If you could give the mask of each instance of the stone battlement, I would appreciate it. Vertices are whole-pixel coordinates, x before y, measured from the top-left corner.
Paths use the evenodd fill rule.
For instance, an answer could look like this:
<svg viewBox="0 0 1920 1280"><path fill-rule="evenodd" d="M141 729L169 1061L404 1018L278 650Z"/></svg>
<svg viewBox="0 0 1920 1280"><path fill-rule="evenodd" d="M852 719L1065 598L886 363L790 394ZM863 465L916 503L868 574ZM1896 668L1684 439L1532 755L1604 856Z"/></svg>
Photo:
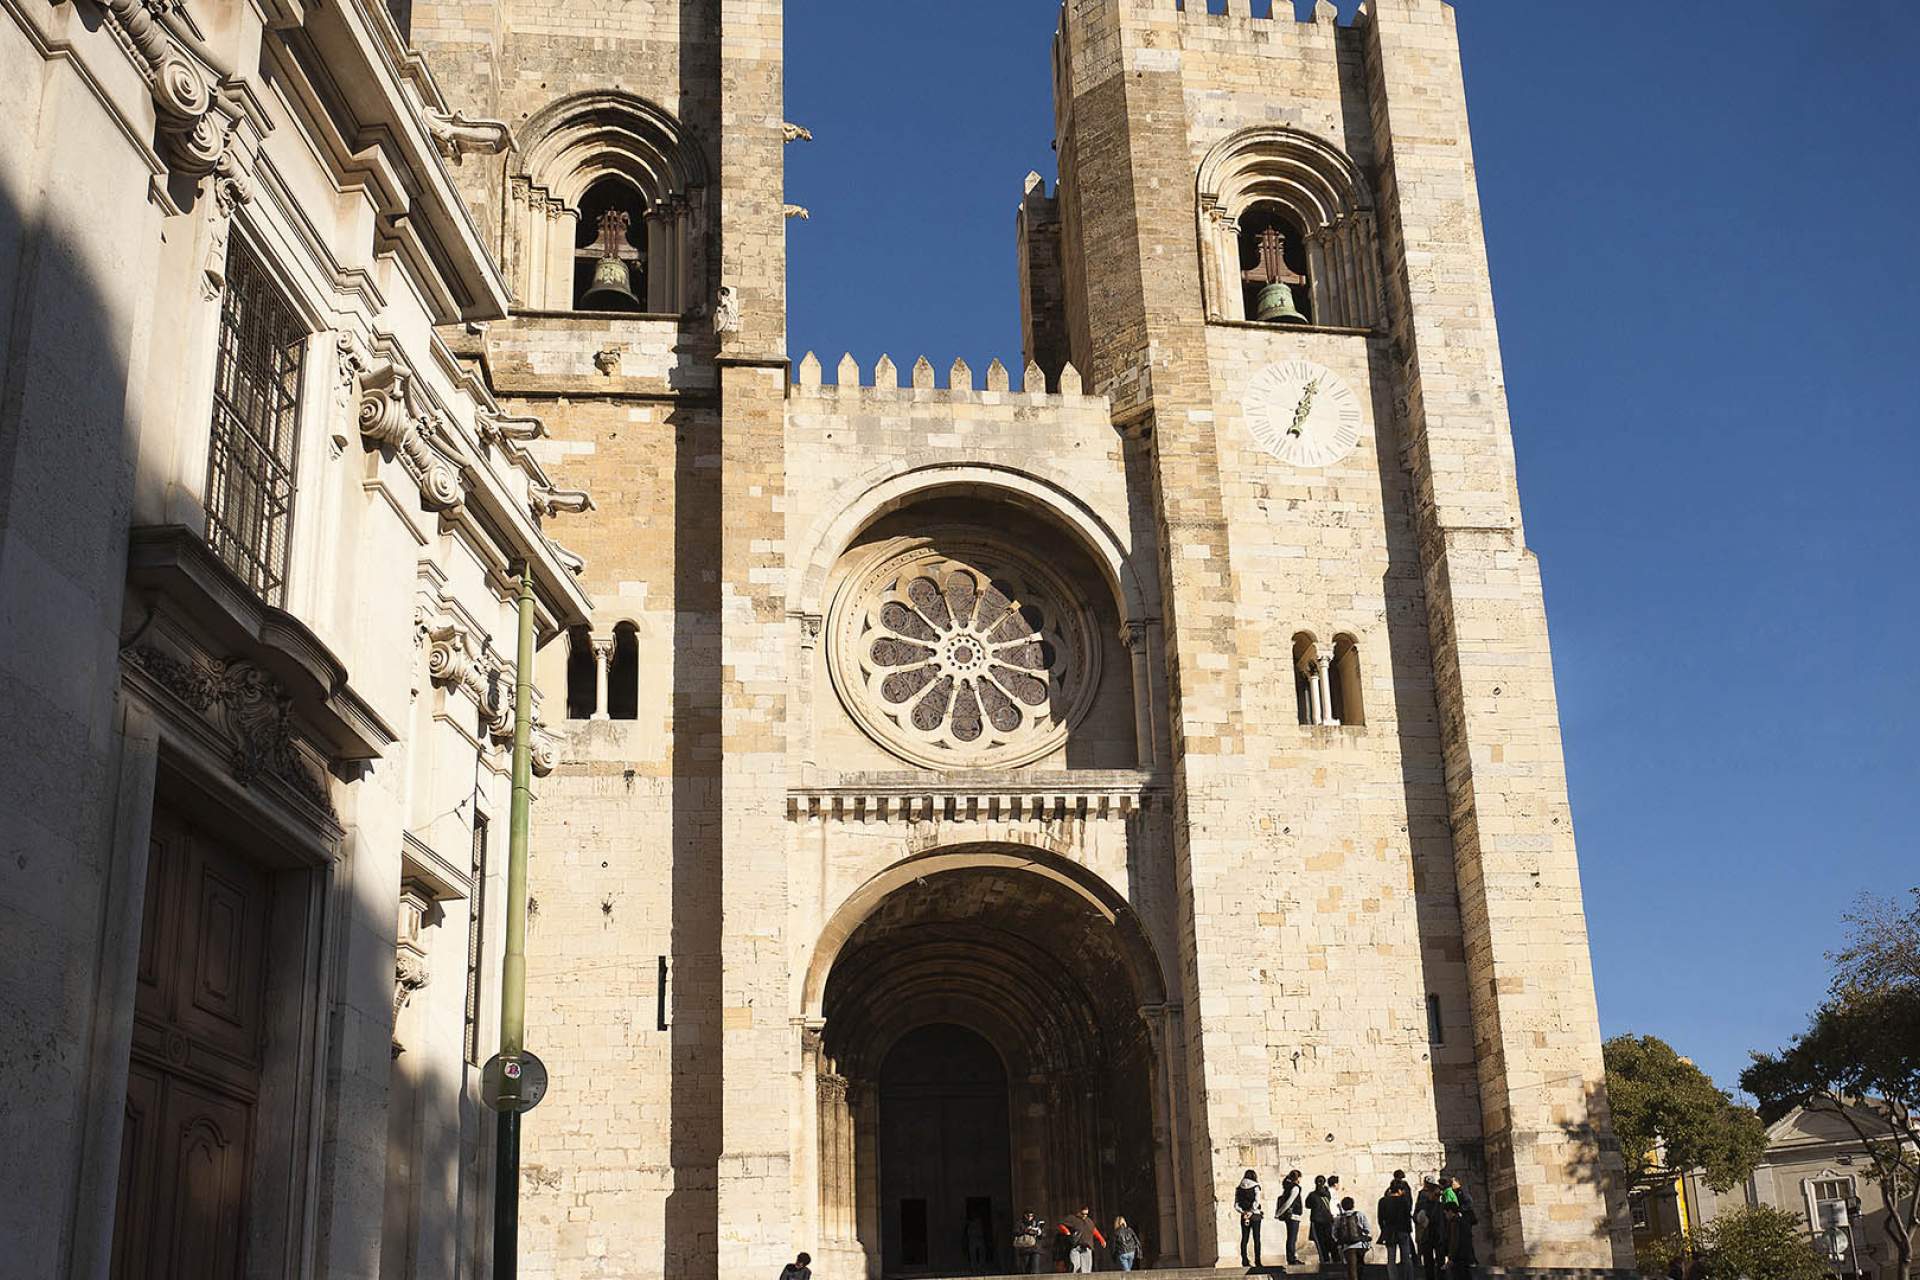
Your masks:
<svg viewBox="0 0 1920 1280"><path fill-rule="evenodd" d="M1050 391L1046 377L1037 363L1029 361L1023 370L1020 390L1013 389L1009 371L996 357L985 370L985 386L977 388L972 368L960 358L949 367L946 387L937 386L935 368L924 355L915 360L906 386L900 384L898 368L889 356L882 355L873 368L872 382L863 382L863 369L849 353L837 363L834 383L823 383L823 366L814 352L808 352L798 364L798 379L791 389L791 395L878 401L946 401L956 404L1083 404L1097 409L1104 416L1108 411L1107 397L1085 394L1082 377L1070 362L1063 366Z"/></svg>

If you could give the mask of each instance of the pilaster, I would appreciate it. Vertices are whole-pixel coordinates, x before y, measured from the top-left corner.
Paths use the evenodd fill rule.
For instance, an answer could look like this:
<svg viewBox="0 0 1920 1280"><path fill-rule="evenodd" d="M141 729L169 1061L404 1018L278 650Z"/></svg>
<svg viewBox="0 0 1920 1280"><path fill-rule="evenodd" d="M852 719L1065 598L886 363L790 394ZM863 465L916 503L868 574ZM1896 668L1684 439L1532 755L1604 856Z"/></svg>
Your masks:
<svg viewBox="0 0 1920 1280"><path fill-rule="evenodd" d="M718 1172L718 1269L721 1277L773 1274L791 1257L798 1219L792 1166L801 1116L796 1100L804 1062L789 1016L788 876L784 825L791 628L786 616L785 511L785 259L782 7L778 0L721 0L721 199L720 286L730 292L714 311L720 345L719 528L721 850L722 1128Z"/></svg>

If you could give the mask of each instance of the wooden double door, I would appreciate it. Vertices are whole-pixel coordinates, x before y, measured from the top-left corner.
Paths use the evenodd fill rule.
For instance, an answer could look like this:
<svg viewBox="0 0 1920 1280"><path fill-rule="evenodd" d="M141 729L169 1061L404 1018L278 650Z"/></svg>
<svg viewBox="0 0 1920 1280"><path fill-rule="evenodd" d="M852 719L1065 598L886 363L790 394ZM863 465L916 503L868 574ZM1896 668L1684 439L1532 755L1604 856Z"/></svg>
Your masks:
<svg viewBox="0 0 1920 1280"><path fill-rule="evenodd" d="M255 1116L261 1086L266 937L272 879L265 870L205 831L163 810L155 812L140 943L137 992L119 1184L113 1267L114 1280L228 1280L243 1273Z"/></svg>

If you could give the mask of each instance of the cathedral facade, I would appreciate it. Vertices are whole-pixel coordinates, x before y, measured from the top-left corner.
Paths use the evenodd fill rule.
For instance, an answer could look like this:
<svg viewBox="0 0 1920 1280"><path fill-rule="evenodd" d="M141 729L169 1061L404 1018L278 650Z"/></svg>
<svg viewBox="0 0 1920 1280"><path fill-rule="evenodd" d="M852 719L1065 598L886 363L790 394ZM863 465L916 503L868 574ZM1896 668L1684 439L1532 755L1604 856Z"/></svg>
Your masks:
<svg viewBox="0 0 1920 1280"><path fill-rule="evenodd" d="M1025 344L1017 365L821 358L787 348L785 151L809 137L784 111L782 0L9 0L7 91L35 144L6 153L10 246L6 503L7 678L65 754L6 786L23 844L3 905L36 944L3 991L42 1126L7 1116L8 1140L53 1176L0 1213L45 1226L19 1275L486 1276L493 1134L476 1075L496 1036L501 870L514 583L536 583L541 701L528 924L528 1040L553 1082L524 1127L520 1275L559 1279L770 1275L801 1249L826 1277L960 1274L971 1237L1004 1264L1018 1213L1125 1215L1157 1266L1234 1264L1240 1170L1336 1172L1366 1208L1394 1170L1457 1172L1478 1201L1482 1259L1545 1269L1628 1266L1631 1235L1610 1119L1540 579L1524 534L1452 9L1440 0L1369 0L1352 22L1187 0L1065 0L1052 52L1058 182L1009 183ZM87 622L79 645L31 625L60 611Z"/></svg>

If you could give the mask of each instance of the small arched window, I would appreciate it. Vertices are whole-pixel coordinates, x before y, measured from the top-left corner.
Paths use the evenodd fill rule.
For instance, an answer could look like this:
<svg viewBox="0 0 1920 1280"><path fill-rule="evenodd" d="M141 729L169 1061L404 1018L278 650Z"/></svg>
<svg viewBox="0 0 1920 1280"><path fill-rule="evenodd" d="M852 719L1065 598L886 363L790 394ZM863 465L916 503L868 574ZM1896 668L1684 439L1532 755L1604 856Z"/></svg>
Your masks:
<svg viewBox="0 0 1920 1280"><path fill-rule="evenodd" d="M1340 635L1335 638L1331 675L1328 684L1334 723L1360 727L1365 721L1359 656L1355 639L1349 635Z"/></svg>
<svg viewBox="0 0 1920 1280"><path fill-rule="evenodd" d="M585 625L569 628L567 660L567 719L572 720L585 720L591 718L597 709L596 666L590 631Z"/></svg>
<svg viewBox="0 0 1920 1280"><path fill-rule="evenodd" d="M619 176L606 177L593 184L581 201L575 235L573 302L574 310L638 313L644 311L647 292L644 241L647 205L639 191Z"/></svg>
<svg viewBox="0 0 1920 1280"><path fill-rule="evenodd" d="M607 683L607 712L610 718L617 720L636 720L638 713L638 660L637 629L632 622L622 622L615 627L613 647L609 665Z"/></svg>
<svg viewBox="0 0 1920 1280"><path fill-rule="evenodd" d="M1283 126L1261 126L1236 133L1213 148L1199 168L1197 209L1208 319L1370 328L1379 322L1381 285L1370 197L1357 164L1337 147L1313 135ZM1281 310L1282 296L1274 286L1283 286L1292 294L1293 311Z"/></svg>

